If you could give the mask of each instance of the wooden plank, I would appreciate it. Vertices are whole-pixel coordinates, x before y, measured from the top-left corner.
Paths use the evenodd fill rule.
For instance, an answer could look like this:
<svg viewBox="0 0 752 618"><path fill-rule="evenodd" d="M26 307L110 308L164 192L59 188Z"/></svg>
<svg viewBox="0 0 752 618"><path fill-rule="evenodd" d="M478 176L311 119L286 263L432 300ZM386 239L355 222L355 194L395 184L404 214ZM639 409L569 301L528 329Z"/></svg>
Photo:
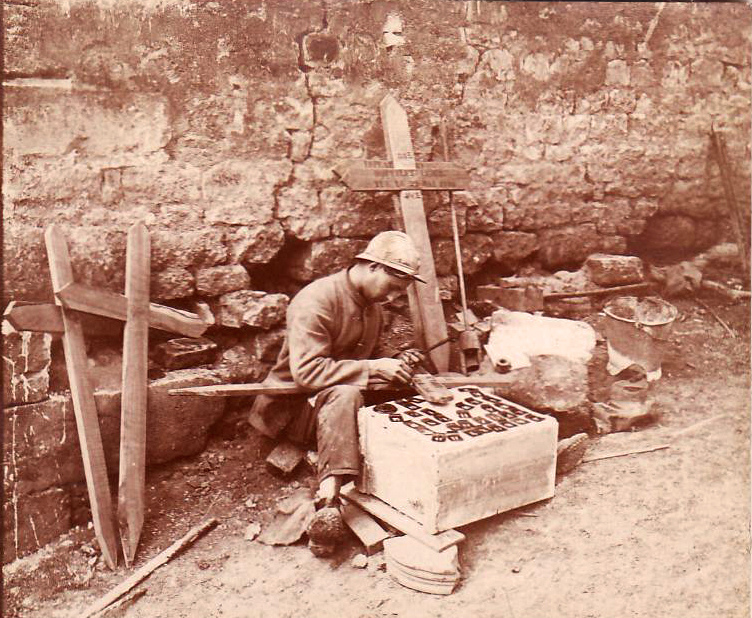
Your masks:
<svg viewBox="0 0 752 618"><path fill-rule="evenodd" d="M411 313L416 333L422 343L419 347L427 348L447 336L447 329L441 302L422 197L420 191L408 190L399 193L399 207L402 217L405 231L415 244L421 256L420 274L428 284L411 284L408 293ZM387 152L393 163L395 169L415 169L416 165L406 112L392 95L388 94L381 102L380 108ZM447 371L449 364L449 346L441 346L431 351L430 357L439 372Z"/></svg>
<svg viewBox="0 0 752 618"><path fill-rule="evenodd" d="M118 502L118 518L124 557L127 566L131 565L135 555L144 521L147 390L148 386L148 326L150 271L150 241L147 228L142 222L129 228L127 241L126 270L127 319L124 332L123 357L123 379L121 408L120 459Z"/></svg>
<svg viewBox="0 0 752 618"><path fill-rule="evenodd" d="M79 283L71 282L55 292L63 307L125 321L127 317L127 299L124 295L109 291L95 288ZM150 302L149 309L149 326L163 330L177 333L192 337L198 337L205 332L207 325L195 314L178 309Z"/></svg>
<svg viewBox="0 0 752 618"><path fill-rule="evenodd" d="M129 577L111 591L102 597L84 612L81 618L89 618L101 612L145 579L154 571L170 560L177 553L194 542L202 535L218 524L218 519L211 518L192 528L180 539L146 563Z"/></svg>
<svg viewBox="0 0 752 618"><path fill-rule="evenodd" d="M368 514L353 503L345 503L341 510L342 517L345 523L353 532L357 536L364 546L366 555L371 556L381 550L383 546L383 541L391 536L389 532L385 530L372 518Z"/></svg>
<svg viewBox="0 0 752 618"><path fill-rule="evenodd" d="M54 334L60 334L64 332L64 327L60 307L55 304L23 301L11 301L7 306L3 316L14 329L18 331L47 332ZM79 318L83 329L86 334L105 336L116 336L122 333L122 323L111 319L70 310L71 314Z"/></svg>
<svg viewBox="0 0 752 618"><path fill-rule="evenodd" d="M192 395L216 397L235 396L280 395L305 394L310 392L291 382L261 382L259 383L242 383L179 388L169 390L169 395ZM441 374L432 376L437 382L448 388L465 386L488 387L494 387L508 384L514 381L515 371L503 375L494 373L474 376L465 376L458 374ZM362 390L397 391L404 390L408 387L387 384L367 388Z"/></svg>
<svg viewBox="0 0 752 618"><path fill-rule="evenodd" d="M64 325L63 342L65 359L75 415L94 527L106 563L113 569L117 566L117 537L111 496L94 395L87 374L88 365L82 328L79 319L63 309L61 313ZM53 290L57 292L73 280L67 244L61 230L54 224L45 230L45 240L50 268Z"/></svg>
<svg viewBox="0 0 752 618"><path fill-rule="evenodd" d="M340 490L340 495L349 501L356 504L379 519L417 540L435 551L442 551L465 540L465 535L455 530L449 530L433 535L426 532L423 526L377 498L358 492L351 482Z"/></svg>

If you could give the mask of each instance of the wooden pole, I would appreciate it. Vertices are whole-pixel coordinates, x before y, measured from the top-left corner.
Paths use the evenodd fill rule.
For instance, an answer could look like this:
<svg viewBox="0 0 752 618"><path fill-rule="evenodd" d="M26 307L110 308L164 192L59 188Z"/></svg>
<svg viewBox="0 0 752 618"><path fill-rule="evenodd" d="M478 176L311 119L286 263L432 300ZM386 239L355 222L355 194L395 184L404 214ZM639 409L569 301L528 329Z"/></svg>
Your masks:
<svg viewBox="0 0 752 618"><path fill-rule="evenodd" d="M150 275L150 241L147 228L142 222L129 228L127 244L126 275L127 319L124 332L123 363L123 382L121 404L120 459L118 505L118 518L124 557L127 567L133 562L144 520L146 428L147 395L149 295Z"/></svg>
<svg viewBox="0 0 752 618"><path fill-rule="evenodd" d="M416 283L410 286L408 293L412 318L416 333L422 335L420 347L427 348L447 336L447 329L440 297L421 191L411 190L401 190L399 194L399 205L405 232L413 241L421 256L420 274L427 282L426 284ZM387 153L393 164L394 169L416 169L416 165L406 112L392 95L388 93L380 103L380 109ZM438 372L447 371L449 364L449 346L440 346L430 352L430 357Z"/></svg>
<svg viewBox="0 0 752 618"><path fill-rule="evenodd" d="M112 502L94 395L87 374L87 359L83 331L78 317L63 308L61 312L64 327L63 340L65 359L75 415L95 533L98 540L105 560L109 567L114 569L117 564L117 540ZM58 226L51 225L44 231L53 289L55 293L74 280L66 241Z"/></svg>
<svg viewBox="0 0 752 618"><path fill-rule="evenodd" d="M206 532L218 524L218 519L211 518L194 527L181 538L141 567L128 578L111 591L102 597L84 612L81 618L89 618L101 612L142 581L146 579L152 572L167 562L182 549L190 545Z"/></svg>
<svg viewBox="0 0 752 618"><path fill-rule="evenodd" d="M711 138L715 151L732 226L736 235L739 248L739 255L743 273L748 274L750 266L749 261L749 250L747 242L747 237L745 233L746 227L745 222L736 199L732 180L730 167L727 158L725 141L722 135L716 133L711 125Z"/></svg>

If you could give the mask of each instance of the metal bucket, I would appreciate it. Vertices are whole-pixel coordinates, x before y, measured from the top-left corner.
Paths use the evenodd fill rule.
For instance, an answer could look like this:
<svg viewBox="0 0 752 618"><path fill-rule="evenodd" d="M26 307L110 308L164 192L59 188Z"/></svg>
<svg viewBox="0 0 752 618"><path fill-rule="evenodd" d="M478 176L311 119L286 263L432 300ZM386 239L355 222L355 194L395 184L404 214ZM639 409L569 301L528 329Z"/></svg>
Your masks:
<svg viewBox="0 0 752 618"><path fill-rule="evenodd" d="M666 342L670 336L673 324L678 314L677 307L657 297L638 298L634 297L620 297L609 301L603 309L606 315L605 330L609 360L607 370L611 375L615 375L630 365L635 364L640 365L646 372L649 382L661 378L661 368Z"/></svg>

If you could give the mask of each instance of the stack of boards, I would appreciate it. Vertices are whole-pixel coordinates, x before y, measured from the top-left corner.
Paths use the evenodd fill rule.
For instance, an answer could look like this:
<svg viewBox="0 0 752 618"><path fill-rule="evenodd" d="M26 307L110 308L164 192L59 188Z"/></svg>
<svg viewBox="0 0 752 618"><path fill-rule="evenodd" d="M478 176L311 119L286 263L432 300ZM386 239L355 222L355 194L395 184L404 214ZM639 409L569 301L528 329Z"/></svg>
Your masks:
<svg viewBox="0 0 752 618"><path fill-rule="evenodd" d="M431 549L409 536L402 536L384 540L383 544L388 574L396 581L402 585L411 589L427 593L449 595L454 591L460 577L457 546L452 546L440 552Z"/></svg>

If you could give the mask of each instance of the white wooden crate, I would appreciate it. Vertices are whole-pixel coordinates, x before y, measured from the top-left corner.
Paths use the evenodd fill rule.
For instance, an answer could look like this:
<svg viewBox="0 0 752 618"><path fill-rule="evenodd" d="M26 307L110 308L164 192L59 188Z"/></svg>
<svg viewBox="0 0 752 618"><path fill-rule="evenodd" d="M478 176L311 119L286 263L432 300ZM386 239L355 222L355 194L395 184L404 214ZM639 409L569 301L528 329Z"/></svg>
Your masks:
<svg viewBox="0 0 752 618"><path fill-rule="evenodd" d="M360 447L363 458L362 474L357 483L359 491L373 495L423 525L428 533L439 532L554 496L554 488L558 423L555 419L491 394L490 388L461 387L452 389L453 401L442 405L430 404L418 396L363 408L359 412Z"/></svg>

